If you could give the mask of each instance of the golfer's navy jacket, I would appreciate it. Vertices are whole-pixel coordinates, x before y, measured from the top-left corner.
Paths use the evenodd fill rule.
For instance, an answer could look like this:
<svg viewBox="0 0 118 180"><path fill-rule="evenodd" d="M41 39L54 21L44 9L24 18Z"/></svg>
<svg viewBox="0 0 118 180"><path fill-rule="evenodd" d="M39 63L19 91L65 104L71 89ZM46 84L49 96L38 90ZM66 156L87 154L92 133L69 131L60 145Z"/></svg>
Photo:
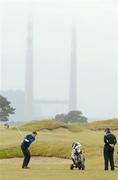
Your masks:
<svg viewBox="0 0 118 180"><path fill-rule="evenodd" d="M21 145L24 149L28 148L33 141L35 141L35 138L31 135L33 134L30 134L26 136Z"/></svg>
<svg viewBox="0 0 118 180"><path fill-rule="evenodd" d="M111 144L115 145L117 142L115 135L114 135L110 133L108 133L108 134L104 136L104 143L105 143L104 147L106 148L110 148L109 144Z"/></svg>

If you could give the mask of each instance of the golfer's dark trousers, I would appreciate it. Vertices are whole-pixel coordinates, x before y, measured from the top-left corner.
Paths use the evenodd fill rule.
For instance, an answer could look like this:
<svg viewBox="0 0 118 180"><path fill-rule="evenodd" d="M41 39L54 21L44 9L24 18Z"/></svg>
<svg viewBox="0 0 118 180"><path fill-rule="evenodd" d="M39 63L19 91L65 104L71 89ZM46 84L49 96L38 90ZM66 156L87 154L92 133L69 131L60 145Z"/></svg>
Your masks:
<svg viewBox="0 0 118 180"><path fill-rule="evenodd" d="M114 156L113 158L114 154L114 149L112 149L112 150L108 148L104 148L104 160L105 166L105 170L108 170L108 165L110 161L110 164L111 170L114 170Z"/></svg>
<svg viewBox="0 0 118 180"><path fill-rule="evenodd" d="M23 153L24 157L23 164L22 163L22 168L27 167L29 163L31 157L30 152L28 149L29 148L25 148L21 146L21 149Z"/></svg>

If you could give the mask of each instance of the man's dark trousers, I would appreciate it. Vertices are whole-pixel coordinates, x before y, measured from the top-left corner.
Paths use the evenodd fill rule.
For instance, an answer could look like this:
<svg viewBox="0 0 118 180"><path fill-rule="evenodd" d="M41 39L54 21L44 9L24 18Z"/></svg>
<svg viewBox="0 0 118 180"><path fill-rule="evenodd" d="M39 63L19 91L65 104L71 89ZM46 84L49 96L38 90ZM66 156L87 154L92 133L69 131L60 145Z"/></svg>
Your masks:
<svg viewBox="0 0 118 180"><path fill-rule="evenodd" d="M23 163L22 168L27 167L29 163L31 155L30 154L30 150L29 152L28 148L25 148L21 146L21 149L24 155L24 159Z"/></svg>
<svg viewBox="0 0 118 180"><path fill-rule="evenodd" d="M111 150L110 148L106 149L108 148L104 148L104 154L105 166L105 170L108 170L108 164L110 160L110 164L111 170L114 170L114 157L113 159L114 153L114 149Z"/></svg>

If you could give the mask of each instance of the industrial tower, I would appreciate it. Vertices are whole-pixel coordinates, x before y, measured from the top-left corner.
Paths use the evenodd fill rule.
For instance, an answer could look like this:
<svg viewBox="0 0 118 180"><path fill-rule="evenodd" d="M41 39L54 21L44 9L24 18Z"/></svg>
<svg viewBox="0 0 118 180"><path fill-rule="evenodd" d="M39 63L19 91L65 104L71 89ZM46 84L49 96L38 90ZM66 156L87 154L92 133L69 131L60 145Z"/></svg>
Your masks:
<svg viewBox="0 0 118 180"><path fill-rule="evenodd" d="M25 119L28 120L32 120L33 114L33 26L32 17L31 14L28 18L27 31L28 33L27 38L27 44L26 61L26 72L25 79L26 77L25 82Z"/></svg>
<svg viewBox="0 0 118 180"><path fill-rule="evenodd" d="M77 110L77 54L76 49L77 51L76 37L77 39L76 35L76 31L75 27L73 27L72 32L71 48L71 57L70 72L70 87L69 92L70 90L69 97L69 111Z"/></svg>

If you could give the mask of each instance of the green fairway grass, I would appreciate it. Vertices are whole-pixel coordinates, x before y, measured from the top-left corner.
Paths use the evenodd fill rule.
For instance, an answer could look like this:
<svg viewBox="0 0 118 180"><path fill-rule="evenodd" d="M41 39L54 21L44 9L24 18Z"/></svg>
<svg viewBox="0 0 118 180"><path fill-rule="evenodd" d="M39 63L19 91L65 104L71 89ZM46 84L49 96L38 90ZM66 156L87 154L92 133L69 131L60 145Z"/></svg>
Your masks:
<svg viewBox="0 0 118 180"><path fill-rule="evenodd" d="M9 163L1 163L0 166L1 173L0 174L0 179L3 180L46 180L79 180L77 179L84 180L117 180L118 178L118 170L116 170L113 172L109 171L107 172L103 170L103 163L100 157L91 160L87 160L86 165L86 170L84 171L79 171L78 169L70 170L69 168L70 164L68 163L60 164L62 163L42 163L42 162L38 164L39 163L34 163L31 161L30 165L30 169L22 169L21 166L21 161L20 161L16 163Z"/></svg>

